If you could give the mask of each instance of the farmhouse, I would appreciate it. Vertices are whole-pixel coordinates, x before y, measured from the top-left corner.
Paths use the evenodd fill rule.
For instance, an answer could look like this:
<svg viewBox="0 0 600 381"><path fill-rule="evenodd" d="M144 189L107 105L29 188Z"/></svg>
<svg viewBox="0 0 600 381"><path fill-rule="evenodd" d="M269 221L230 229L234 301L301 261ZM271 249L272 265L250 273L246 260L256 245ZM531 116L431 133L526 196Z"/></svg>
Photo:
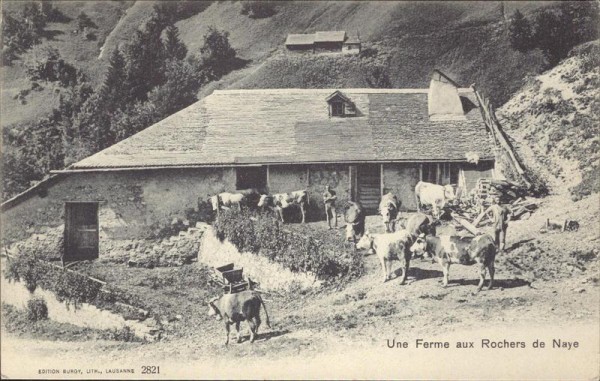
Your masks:
<svg viewBox="0 0 600 381"><path fill-rule="evenodd" d="M216 90L211 95L129 138L55 173L52 177L3 204L2 238L6 244L64 226L65 250L74 250L93 258L102 252L102 240L150 238L176 218L184 218L187 211L201 208L210 196L220 192L253 187L272 193L309 189L312 211L323 213L321 194L327 183L336 191L340 205L349 200L358 200L371 214L375 212L381 195L391 191L397 195L404 210L416 210L414 187L421 180L442 184L457 184L462 191L468 192L480 177L496 176L494 138L486 126L480 107L478 94L471 88L460 88L441 72L435 70L429 89L292 89Z"/></svg>
<svg viewBox="0 0 600 381"><path fill-rule="evenodd" d="M288 51L297 52L326 53L332 53L330 52L349 54L356 54L360 53L361 47L361 43L358 36L348 36L345 31L319 31L313 34L288 34L285 44Z"/></svg>

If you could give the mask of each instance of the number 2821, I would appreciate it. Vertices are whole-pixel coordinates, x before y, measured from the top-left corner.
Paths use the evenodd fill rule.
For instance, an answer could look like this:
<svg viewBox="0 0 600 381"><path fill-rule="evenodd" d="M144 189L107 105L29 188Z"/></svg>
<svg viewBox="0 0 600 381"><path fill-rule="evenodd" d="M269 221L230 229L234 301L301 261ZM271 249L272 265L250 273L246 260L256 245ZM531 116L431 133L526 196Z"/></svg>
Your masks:
<svg viewBox="0 0 600 381"><path fill-rule="evenodd" d="M142 366L142 370L141 373L144 374L159 374L160 372L160 367L158 366Z"/></svg>

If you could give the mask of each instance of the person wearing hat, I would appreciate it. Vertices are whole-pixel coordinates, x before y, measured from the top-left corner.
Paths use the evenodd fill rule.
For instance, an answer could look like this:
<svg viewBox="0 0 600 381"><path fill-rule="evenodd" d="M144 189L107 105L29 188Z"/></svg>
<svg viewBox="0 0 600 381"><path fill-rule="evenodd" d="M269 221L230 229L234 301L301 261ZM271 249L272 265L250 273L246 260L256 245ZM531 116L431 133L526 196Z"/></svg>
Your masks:
<svg viewBox="0 0 600 381"><path fill-rule="evenodd" d="M326 184L325 191L323 194L323 200L325 205L325 209L327 221L330 230L332 229L331 222L332 217L334 222L334 227L337 228L337 215L336 211L335 202L337 198L335 191L331 190L330 186Z"/></svg>
<svg viewBox="0 0 600 381"><path fill-rule="evenodd" d="M507 232L508 222L510 218L511 212L508 208L499 204L499 197L494 197L491 199L492 205L484 212L491 217L492 222L492 226L494 230L494 241L499 253L500 252L503 252L505 248L506 230Z"/></svg>

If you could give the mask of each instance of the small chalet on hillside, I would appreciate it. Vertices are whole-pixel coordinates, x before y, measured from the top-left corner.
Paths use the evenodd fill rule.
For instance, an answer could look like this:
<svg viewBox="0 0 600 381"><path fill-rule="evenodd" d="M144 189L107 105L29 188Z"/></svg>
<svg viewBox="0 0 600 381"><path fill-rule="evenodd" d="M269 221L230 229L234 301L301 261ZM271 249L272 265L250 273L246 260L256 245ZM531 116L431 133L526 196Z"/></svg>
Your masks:
<svg viewBox="0 0 600 381"><path fill-rule="evenodd" d="M288 34L285 44L288 51L297 52L326 53L324 52L333 53L356 54L360 53L361 47L361 43L358 36L347 36L345 31L320 31L313 34Z"/></svg>
<svg viewBox="0 0 600 381"><path fill-rule="evenodd" d="M216 193L254 187L272 193L308 189L311 207L323 209L321 194L325 185L330 185L337 193L340 205L349 200L360 201L370 212L375 212L381 195L391 191L398 196L404 211L416 210L414 187L421 180L441 184L455 184L464 191L471 191L479 177L495 177L495 143L482 117L477 96L473 88L460 88L444 74L435 71L429 89L288 89L218 90L200 101L138 133L61 171L57 171L53 177L3 204L2 239L14 241L25 238L43 227L65 226L65 237L81 235L84 239L72 242L86 242L91 253L98 253L98 233L105 239L142 238L161 228Z"/></svg>

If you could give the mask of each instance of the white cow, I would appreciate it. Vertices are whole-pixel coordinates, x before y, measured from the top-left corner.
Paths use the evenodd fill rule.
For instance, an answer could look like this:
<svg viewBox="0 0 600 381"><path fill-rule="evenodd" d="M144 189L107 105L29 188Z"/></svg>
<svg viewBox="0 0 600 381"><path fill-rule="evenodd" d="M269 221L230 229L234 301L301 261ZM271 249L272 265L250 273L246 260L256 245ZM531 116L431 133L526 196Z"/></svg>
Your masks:
<svg viewBox="0 0 600 381"><path fill-rule="evenodd" d="M224 208L228 209L235 206L241 211L241 205L246 204L251 200L253 196L257 197L259 193L256 189L248 189L244 190L241 190L236 193L224 192L218 194L210 197L209 199L211 203L213 210L219 213L220 209Z"/></svg>
<svg viewBox="0 0 600 381"><path fill-rule="evenodd" d="M300 190L287 193L282 193L270 195L261 195L258 203L258 207L262 207L267 206L275 209L281 219L281 221L285 223L282 210L294 205L299 206L302 216L302 223L305 223L306 211L307 206L309 203L309 195L307 190Z"/></svg>
<svg viewBox="0 0 600 381"><path fill-rule="evenodd" d="M450 185L444 186L421 181L415 186L415 193L417 209L420 213L422 205L431 205L434 218L439 218L442 208L444 208L447 202L455 199L454 188Z"/></svg>
<svg viewBox="0 0 600 381"><path fill-rule="evenodd" d="M412 239L410 233L405 230L399 230L393 233L377 234L372 234L366 233L359 241L356 245L356 249L368 249L374 251L381 263L383 274L383 283L391 278L391 263L393 259L397 259L404 265L402 274L400 278L400 284L404 284L406 279L412 254L410 250L412 243Z"/></svg>

